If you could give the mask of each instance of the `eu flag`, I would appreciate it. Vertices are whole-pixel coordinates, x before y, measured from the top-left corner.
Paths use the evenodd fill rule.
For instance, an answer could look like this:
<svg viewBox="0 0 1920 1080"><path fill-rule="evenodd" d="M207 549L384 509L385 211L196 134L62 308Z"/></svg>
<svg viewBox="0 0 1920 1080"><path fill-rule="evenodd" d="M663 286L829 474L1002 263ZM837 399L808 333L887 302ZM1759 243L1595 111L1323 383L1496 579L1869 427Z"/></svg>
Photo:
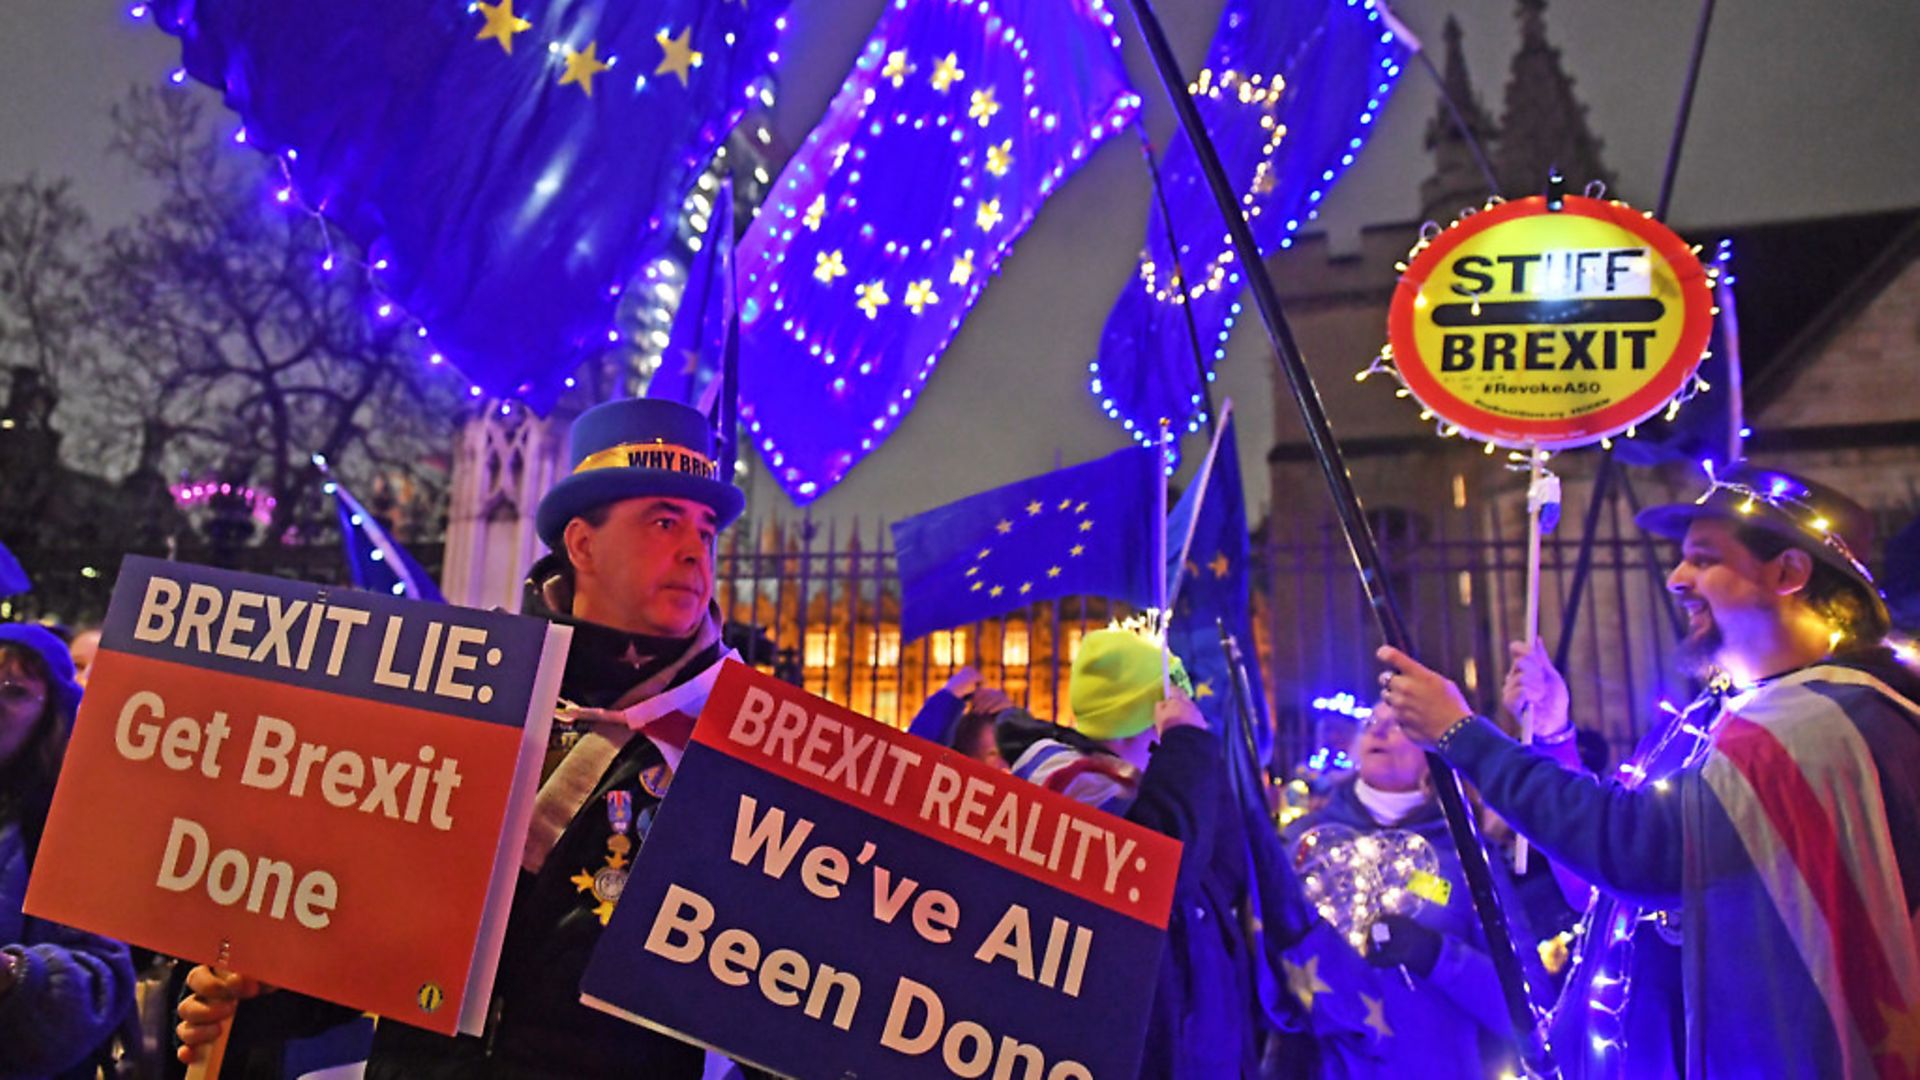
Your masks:
<svg viewBox="0 0 1920 1080"><path fill-rule="evenodd" d="M901 584L902 639L1003 614L1037 601L1072 595L1101 595L1145 606L1152 602L1151 552L1155 541L1153 505L1158 478L1150 452L1133 447L1097 460L984 492L898 522L892 528Z"/></svg>
<svg viewBox="0 0 1920 1080"><path fill-rule="evenodd" d="M1167 635L1170 651L1182 658L1193 683L1196 702L1215 731L1228 736L1236 731L1234 672L1220 638L1221 624L1235 637L1243 657L1257 746L1263 759L1269 752L1272 735L1250 617L1249 539L1234 430L1228 418L1208 474L1196 478L1169 516L1168 539L1171 559L1178 560L1181 538L1190 534L1185 558L1168 567L1173 614Z"/></svg>
<svg viewBox="0 0 1920 1080"><path fill-rule="evenodd" d="M183 71L218 89L244 122L244 142L279 156L291 182L284 196L324 215L364 251L379 289L424 325L436 349L485 391L546 407L574 366L615 342L619 294L664 244L693 178L750 105L762 100L787 0L477 0L153 0L154 21L182 41Z"/></svg>

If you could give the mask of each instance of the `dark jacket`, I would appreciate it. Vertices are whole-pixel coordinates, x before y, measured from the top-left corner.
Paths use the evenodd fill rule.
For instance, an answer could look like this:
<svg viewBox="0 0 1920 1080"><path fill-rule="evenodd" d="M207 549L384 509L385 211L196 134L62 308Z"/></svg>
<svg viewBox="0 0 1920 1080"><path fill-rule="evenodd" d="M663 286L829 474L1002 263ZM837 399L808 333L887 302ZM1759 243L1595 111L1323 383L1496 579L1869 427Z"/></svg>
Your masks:
<svg viewBox="0 0 1920 1080"><path fill-rule="evenodd" d="M118 942L25 915L22 909L31 864L18 824L0 825L0 945L26 960L17 984L0 998L0 1078L46 1077L72 1069L79 1075L92 1076L95 1052L131 1014L135 979L126 947Z"/></svg>
<svg viewBox="0 0 1920 1080"><path fill-rule="evenodd" d="M1245 923L1248 870L1244 833L1236 827L1241 817L1233 812L1218 739L1202 728L1181 726L1161 737L1123 817L1183 843L1183 854L1168 924L1166 952L1156 978L1156 991L1148 1023L1140 1075L1158 1080L1212 1080L1255 1075L1258 1067L1257 1004Z"/></svg>
<svg viewBox="0 0 1920 1080"><path fill-rule="evenodd" d="M650 739L636 734L619 749L536 872L521 871L505 936L485 1037L447 1038L394 1022L379 1025L367 1077L643 1077L664 1080L697 1080L705 1067L703 1049L578 1004L579 983L604 925L595 893L574 880L606 868L613 831L608 794L625 791L631 799L629 862L636 855L672 775ZM560 691L564 701L591 708L626 709L652 695L637 692L652 683L654 693L683 684L720 662L727 653L714 618L690 639L661 639L621 632L561 614L571 609L570 578L563 563L549 556L531 574L522 611L573 627L574 634ZM339 1007L274 1001L284 995L267 995L241 1009L233 1038L236 1046L265 1035L261 1053L247 1059L247 1076L279 1076L278 1038L309 1032L349 1017ZM548 758L550 769L569 753L576 736L557 727Z"/></svg>

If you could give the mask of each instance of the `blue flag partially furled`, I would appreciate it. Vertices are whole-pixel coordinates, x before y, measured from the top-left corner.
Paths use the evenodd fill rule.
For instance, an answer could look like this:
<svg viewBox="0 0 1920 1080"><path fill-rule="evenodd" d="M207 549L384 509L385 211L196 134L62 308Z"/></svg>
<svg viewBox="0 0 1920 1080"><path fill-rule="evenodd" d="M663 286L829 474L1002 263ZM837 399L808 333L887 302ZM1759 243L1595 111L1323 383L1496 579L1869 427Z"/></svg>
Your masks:
<svg viewBox="0 0 1920 1080"><path fill-rule="evenodd" d="M339 482L329 480L326 486L335 499L344 548L354 587L438 603L446 602L432 577Z"/></svg>
<svg viewBox="0 0 1920 1080"><path fill-rule="evenodd" d="M722 363L734 308L733 271L734 227L732 182L730 177L720 183L704 244L693 258L660 364L646 387L645 397L678 401L709 415L720 387Z"/></svg>
<svg viewBox="0 0 1920 1080"><path fill-rule="evenodd" d="M1263 255L1285 249L1370 136L1413 44L1372 0L1228 0L1203 68L1194 78L1194 100ZM1164 417L1198 431L1203 397L1195 349L1209 374L1222 355L1240 305L1244 279L1192 144L1181 134L1168 146L1159 171L1164 204L1171 209L1171 227L1158 199L1152 206L1141 264L1108 315L1089 387L1102 409L1145 446Z"/></svg>
<svg viewBox="0 0 1920 1080"><path fill-rule="evenodd" d="M1097 460L984 492L898 522L892 528L901 584L901 631L903 639L1000 615L1038 601L1073 595L1099 595L1144 606L1151 603L1155 487L1160 483L1150 452L1130 448Z"/></svg>
<svg viewBox="0 0 1920 1080"><path fill-rule="evenodd" d="M244 123L245 142L279 156L293 181L285 196L323 214L366 251L378 287L424 325L435 347L484 390L543 406L558 394L570 369L609 344L620 292L664 243L689 185L769 75L786 0L479 0L153 0L156 24L181 39L184 71L220 90Z"/></svg>
<svg viewBox="0 0 1920 1080"><path fill-rule="evenodd" d="M1174 613L1168 632L1169 649L1183 660L1193 684L1196 702L1214 729L1226 737L1237 731L1234 676L1220 637L1220 623L1235 637L1243 659L1257 749L1263 761L1270 752L1272 732L1257 655L1250 610L1249 541L1235 435L1229 418L1208 475L1197 477L1169 515L1168 530L1170 594ZM1190 534L1185 559L1178 562L1182 538Z"/></svg>

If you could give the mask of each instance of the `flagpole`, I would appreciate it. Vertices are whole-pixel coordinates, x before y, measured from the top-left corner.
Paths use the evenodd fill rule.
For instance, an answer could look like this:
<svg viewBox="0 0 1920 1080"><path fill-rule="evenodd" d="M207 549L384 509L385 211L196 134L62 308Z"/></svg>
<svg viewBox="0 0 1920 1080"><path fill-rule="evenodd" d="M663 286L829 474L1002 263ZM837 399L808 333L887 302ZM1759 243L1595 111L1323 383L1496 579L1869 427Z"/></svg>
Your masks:
<svg viewBox="0 0 1920 1080"><path fill-rule="evenodd" d="M1170 480L1166 466L1167 451L1171 438L1171 423L1167 417L1160 420L1160 440L1155 456L1155 519L1157 523L1152 578L1159 623L1157 628L1160 645L1163 697L1170 697L1172 690L1168 636L1171 620L1166 569L1167 540L1168 486Z"/></svg>
<svg viewBox="0 0 1920 1080"><path fill-rule="evenodd" d="M1536 444L1529 442L1526 449L1529 461L1529 482L1527 490L1528 536L1525 608L1522 639L1530 650L1538 639L1540 617L1542 516L1547 500L1547 475L1544 465L1546 455ZM1530 702L1524 702L1519 712L1522 745L1531 745L1535 736L1535 716ZM1525 874L1529 861L1529 844L1525 835L1516 835L1513 857L1515 873Z"/></svg>
<svg viewBox="0 0 1920 1080"><path fill-rule="evenodd" d="M1174 579L1167 599L1169 604L1176 602L1185 580L1185 568L1199 519L1199 512L1207 495L1215 462L1233 407L1232 398L1225 398L1223 402L1217 424L1212 434L1208 452L1200 467L1194 499L1195 513L1182 540L1178 558L1175 562Z"/></svg>
<svg viewBox="0 0 1920 1080"><path fill-rule="evenodd" d="M1238 197L1228 179L1149 0L1129 0L1148 49L1224 219L1238 261L1246 275L1275 349L1275 361L1285 376L1338 513L1378 627L1386 643L1412 655L1410 637L1389 590L1384 565L1314 383L1290 329L1258 245L1240 209ZM1558 1076L1527 992L1526 982L1489 868L1457 776L1437 752L1426 755L1440 803L1499 982L1524 1064L1537 1076Z"/></svg>

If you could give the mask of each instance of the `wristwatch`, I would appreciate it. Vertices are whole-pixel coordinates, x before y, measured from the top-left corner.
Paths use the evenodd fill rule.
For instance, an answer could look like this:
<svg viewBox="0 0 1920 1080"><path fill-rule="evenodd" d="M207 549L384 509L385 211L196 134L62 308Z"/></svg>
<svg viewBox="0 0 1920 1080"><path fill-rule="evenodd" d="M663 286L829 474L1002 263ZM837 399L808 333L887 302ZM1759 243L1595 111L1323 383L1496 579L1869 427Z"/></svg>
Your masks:
<svg viewBox="0 0 1920 1080"><path fill-rule="evenodd" d="M10 949L0 949L0 998L4 996L14 989L26 974L27 960L23 954Z"/></svg>

